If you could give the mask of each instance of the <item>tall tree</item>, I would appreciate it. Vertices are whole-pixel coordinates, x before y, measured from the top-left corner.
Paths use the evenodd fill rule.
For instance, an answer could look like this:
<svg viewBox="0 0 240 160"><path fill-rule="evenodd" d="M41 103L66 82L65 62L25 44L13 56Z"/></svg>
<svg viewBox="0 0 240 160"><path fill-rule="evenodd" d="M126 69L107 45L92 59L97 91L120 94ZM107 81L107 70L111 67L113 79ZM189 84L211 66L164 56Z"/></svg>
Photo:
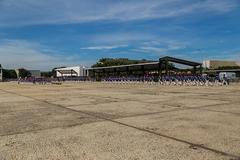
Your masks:
<svg viewBox="0 0 240 160"><path fill-rule="evenodd" d="M19 71L19 77L25 78L26 77L30 77L31 75L31 73L27 70L23 68L18 69Z"/></svg>
<svg viewBox="0 0 240 160"><path fill-rule="evenodd" d="M92 65L93 69L95 67L100 67L113 66L122 65L135 64L149 62L152 62L144 59L140 60L131 60L127 58L101 58L96 64Z"/></svg>
<svg viewBox="0 0 240 160"><path fill-rule="evenodd" d="M17 78L17 74L16 74L15 70L11 70L3 69L3 78L8 79L16 79Z"/></svg>

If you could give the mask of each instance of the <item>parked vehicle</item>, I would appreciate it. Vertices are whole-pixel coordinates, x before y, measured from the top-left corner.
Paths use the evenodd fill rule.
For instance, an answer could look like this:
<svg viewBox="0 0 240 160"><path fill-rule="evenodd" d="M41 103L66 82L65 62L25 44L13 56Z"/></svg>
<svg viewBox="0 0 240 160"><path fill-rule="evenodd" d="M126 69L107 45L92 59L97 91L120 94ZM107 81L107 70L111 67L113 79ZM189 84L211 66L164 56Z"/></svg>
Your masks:
<svg viewBox="0 0 240 160"><path fill-rule="evenodd" d="M222 80L227 80L225 79L230 80L236 80L237 76L236 78L236 73L234 72L220 72L219 75L219 79Z"/></svg>

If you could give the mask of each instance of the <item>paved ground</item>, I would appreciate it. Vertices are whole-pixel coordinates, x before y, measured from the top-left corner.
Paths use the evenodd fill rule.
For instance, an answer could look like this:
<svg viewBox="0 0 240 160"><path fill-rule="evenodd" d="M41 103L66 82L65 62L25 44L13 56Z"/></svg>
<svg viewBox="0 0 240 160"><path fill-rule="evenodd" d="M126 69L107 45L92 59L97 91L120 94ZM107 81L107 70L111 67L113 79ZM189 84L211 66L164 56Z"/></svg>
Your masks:
<svg viewBox="0 0 240 160"><path fill-rule="evenodd" d="M87 83L56 85L45 85L47 86L7 83L0 83L0 160L48 160L55 160L59 159L70 160L149 160L240 160L240 85L236 84L228 87L170 87L164 86L105 84L95 83Z"/></svg>

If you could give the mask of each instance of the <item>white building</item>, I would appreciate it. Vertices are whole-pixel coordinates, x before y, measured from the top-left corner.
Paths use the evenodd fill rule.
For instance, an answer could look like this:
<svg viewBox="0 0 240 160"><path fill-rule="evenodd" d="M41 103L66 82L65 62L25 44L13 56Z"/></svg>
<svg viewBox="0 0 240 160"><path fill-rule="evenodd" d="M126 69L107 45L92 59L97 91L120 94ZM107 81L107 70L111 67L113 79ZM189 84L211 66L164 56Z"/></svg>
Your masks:
<svg viewBox="0 0 240 160"><path fill-rule="evenodd" d="M0 83L3 79L3 69L0 63Z"/></svg>
<svg viewBox="0 0 240 160"><path fill-rule="evenodd" d="M87 68L84 66L76 66L72 67L67 67L63 68L55 69L56 72L56 76L59 77L87 77L89 75L88 68Z"/></svg>
<svg viewBox="0 0 240 160"><path fill-rule="evenodd" d="M210 67L210 60L204 60L203 63L202 67L205 68L209 69Z"/></svg>
<svg viewBox="0 0 240 160"><path fill-rule="evenodd" d="M240 61L235 61L219 60L204 60L203 63L203 68L214 69L218 69L220 67L240 67Z"/></svg>

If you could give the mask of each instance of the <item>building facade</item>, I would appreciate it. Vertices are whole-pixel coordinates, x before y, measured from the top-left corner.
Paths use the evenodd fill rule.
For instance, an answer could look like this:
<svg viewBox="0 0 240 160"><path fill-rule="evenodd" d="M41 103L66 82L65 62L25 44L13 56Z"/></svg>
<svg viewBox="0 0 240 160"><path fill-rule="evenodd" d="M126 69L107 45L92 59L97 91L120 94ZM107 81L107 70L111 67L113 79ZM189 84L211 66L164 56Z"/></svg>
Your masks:
<svg viewBox="0 0 240 160"><path fill-rule="evenodd" d="M41 71L39 70L29 70L30 74L31 72L31 77L40 78L41 76Z"/></svg>
<svg viewBox="0 0 240 160"><path fill-rule="evenodd" d="M203 61L203 67L209 69L219 69L221 67L240 67L240 61L225 61L221 60L223 61L219 60L207 60Z"/></svg>
<svg viewBox="0 0 240 160"><path fill-rule="evenodd" d="M56 76L59 77L87 77L89 74L88 68L87 68L84 66L76 66L72 67L67 67L63 68L55 69L56 73Z"/></svg>
<svg viewBox="0 0 240 160"><path fill-rule="evenodd" d="M217 75L224 74L228 74L235 73L236 77L239 78L240 78L240 61L228 61L212 60L207 60L203 61L203 67L208 70L205 71L206 73L211 74L219 74Z"/></svg>

